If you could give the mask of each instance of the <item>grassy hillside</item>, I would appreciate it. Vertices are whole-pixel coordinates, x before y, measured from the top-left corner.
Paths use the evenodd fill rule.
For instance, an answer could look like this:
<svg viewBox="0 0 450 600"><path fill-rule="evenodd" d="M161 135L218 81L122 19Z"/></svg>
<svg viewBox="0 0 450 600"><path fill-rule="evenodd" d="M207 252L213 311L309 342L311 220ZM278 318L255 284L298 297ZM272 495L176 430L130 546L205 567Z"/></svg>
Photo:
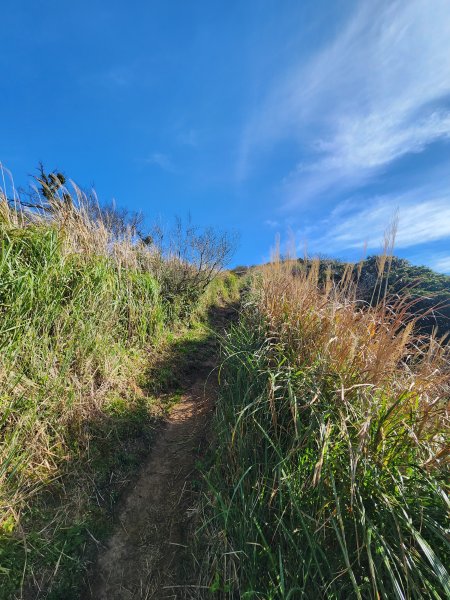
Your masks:
<svg viewBox="0 0 450 600"><path fill-rule="evenodd" d="M338 283L329 271L325 277L317 260L305 268L293 268L292 262L271 264L256 271L241 319L224 340L220 395L215 422L217 442L210 466L205 471L208 487L203 527L208 534L204 584L220 598L296 599L301 598L446 598L450 596L448 523L448 491L450 350L435 339L416 336L411 301L380 296L380 302L372 307L358 301L359 288L351 268L347 267Z"/></svg>
<svg viewBox="0 0 450 600"><path fill-rule="evenodd" d="M281 261L248 271L240 319L223 339L214 447L203 463L207 487L201 531L206 534L194 561L200 567L200 588L208 597L274 599L319 598L445 598L450 596L448 495L450 346L431 332L437 324L440 335L448 331L449 279L399 259L375 256L355 266L332 261ZM115 503L148 452L156 426L179 397L179 377L187 373L183 361L211 335L205 322L211 305L237 300L241 286L235 274L219 274L231 246L223 235L178 224L169 237L144 235L112 207L103 209L76 188L71 196L64 186L61 174L41 177L41 204L10 201L0 193L0 599L23 598L78 599L81 579L97 543L108 535Z"/></svg>
<svg viewBox="0 0 450 600"><path fill-rule="evenodd" d="M177 397L168 395L163 406L151 393L165 386L164 372L151 372L150 358L158 347L162 353L172 339L183 335L192 338L205 335L201 322L209 304L235 296L238 281L232 276L216 277L223 257L210 236L202 238L191 230L184 246L202 249L207 241L209 254L218 262L206 275L191 261L166 253L154 244L142 243L126 228L118 233L99 218L94 218L82 195L74 199L65 191L47 189L48 195L44 211L19 209L0 196L0 527L0 598L27 597L28 591L41 589L41 596L50 598L77 597L77 586L93 540L104 537L107 525L106 515L147 449L156 421Z"/></svg>

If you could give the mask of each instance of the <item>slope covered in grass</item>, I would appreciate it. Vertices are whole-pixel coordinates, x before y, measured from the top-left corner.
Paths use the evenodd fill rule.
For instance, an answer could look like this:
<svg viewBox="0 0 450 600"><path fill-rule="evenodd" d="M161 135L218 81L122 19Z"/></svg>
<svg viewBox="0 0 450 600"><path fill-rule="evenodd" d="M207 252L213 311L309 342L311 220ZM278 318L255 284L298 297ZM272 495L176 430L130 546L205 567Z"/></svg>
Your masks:
<svg viewBox="0 0 450 600"><path fill-rule="evenodd" d="M159 247L136 240L131 231L114 232L99 218L93 219L79 190L76 198L47 189L48 201L44 211L17 209L0 194L0 598L35 597L64 598L76 597L80 576L88 557L86 548L105 533L105 517L147 449L156 422L176 399L176 392L156 401L154 394L165 388L164 373L153 373L150 381L150 359L159 347L159 356L190 325L189 338L206 335L202 322L209 305L236 293L236 277L219 277L209 284L222 265L218 256L216 269L204 277L202 271L176 256L164 255ZM197 237L184 242L202 246ZM209 238L209 257L215 249Z"/></svg>
<svg viewBox="0 0 450 600"><path fill-rule="evenodd" d="M330 276L321 283L319 262L299 271L289 263L271 265L256 272L241 320L224 339L220 394L215 421L217 444L210 468L205 473L209 487L203 528L209 532L209 547L204 584L223 598L295 599L300 598L446 598L450 596L448 521L449 346L441 346L437 340L414 336L414 301L383 298L377 306L368 309L358 301L350 267L337 285Z"/></svg>

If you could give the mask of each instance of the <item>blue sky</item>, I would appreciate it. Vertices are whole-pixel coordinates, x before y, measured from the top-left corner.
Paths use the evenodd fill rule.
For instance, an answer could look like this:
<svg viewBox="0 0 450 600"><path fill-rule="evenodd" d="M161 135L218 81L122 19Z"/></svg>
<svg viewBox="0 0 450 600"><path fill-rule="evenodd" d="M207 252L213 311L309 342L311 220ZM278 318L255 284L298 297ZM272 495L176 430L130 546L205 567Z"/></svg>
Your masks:
<svg viewBox="0 0 450 600"><path fill-rule="evenodd" d="M148 221L190 213L195 223L240 231L241 241L234 263L253 264L267 259L277 231L283 240L295 236L299 249L357 261L366 242L369 254L379 250L384 232L397 209L399 214L397 254L444 272L450 272L450 0L243 0L182 2L178 0L80 0L71 3L52 0L1 0L0 17L2 48L0 55L0 161L13 173L17 185L24 183L41 160L49 169L59 168L82 186L95 185L99 197L145 213Z"/></svg>

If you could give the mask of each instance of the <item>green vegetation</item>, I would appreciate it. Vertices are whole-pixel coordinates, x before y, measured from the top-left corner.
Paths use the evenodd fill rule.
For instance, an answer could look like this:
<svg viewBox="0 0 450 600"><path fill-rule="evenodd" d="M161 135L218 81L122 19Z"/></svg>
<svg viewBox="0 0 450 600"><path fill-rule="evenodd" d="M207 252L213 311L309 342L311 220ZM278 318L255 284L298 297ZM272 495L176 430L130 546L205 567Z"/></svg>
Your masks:
<svg viewBox="0 0 450 600"><path fill-rule="evenodd" d="M416 328L422 332L430 334L436 329L440 335L450 334L450 276L437 273L427 267L413 265L406 260L394 256L389 259L389 269L384 270L383 277L379 278L379 266L380 256L371 256L359 264L352 272L352 279L357 286L357 295L359 300L374 304L386 294L390 297L407 295L412 302L412 313L416 321ZM348 263L335 260L322 260L320 264L321 280L324 281L328 272L335 283L339 283L348 267ZM303 265L304 261L300 259L299 264Z"/></svg>
<svg viewBox="0 0 450 600"><path fill-rule="evenodd" d="M149 240L142 241L119 213L93 211L93 202L77 189L70 195L60 174L40 177L42 203L10 201L0 194L0 509L0 598L22 597L38 589L48 598L76 598L85 564L91 556L95 540L104 538L110 526L110 515L118 496L147 451L156 424L178 397L176 389L150 362L157 349L160 357L186 340L193 344L207 335L205 323L209 304L229 299L236 294L236 276L218 274L231 247L225 238L178 228L179 252L168 251ZM156 401L153 393L165 391Z"/></svg>
<svg viewBox="0 0 450 600"><path fill-rule="evenodd" d="M202 466L207 486L203 506L202 545L194 560L200 567L200 586L210 598L257 598L263 600L307 598L436 599L450 597L448 493L450 346L431 332L437 324L440 335L449 331L449 279L385 254L354 266L333 261L278 261L256 270L236 269L239 274L247 273L245 296L239 322L223 337L214 447ZM96 543L109 534L116 501L147 454L157 425L179 399L185 382L200 364L208 365L214 345L208 324L213 306L237 302L243 281L234 273L219 274L233 246L227 236L179 222L167 237L160 231L142 232L140 218L100 205L77 189L69 194L62 173L47 174L41 169L38 192L27 199L0 197L0 599L40 597L78 599L87 563L94 557Z"/></svg>
<svg viewBox="0 0 450 600"><path fill-rule="evenodd" d="M92 446L93 440L109 432L115 437L135 424L141 428L140 417L149 415L148 399L137 394L129 395L130 382L142 366L145 357L142 352L148 336L155 336L162 326L164 318L157 281L150 274L133 269L124 269L107 257L93 253L69 251L63 229L40 222L19 228L14 214L3 204L0 220L1 251L0 256L0 335L1 357L0 367L2 436L1 452L2 558L2 590L6 599L19 588L25 571L25 552L32 549L28 567L33 566L35 555L42 553L53 569L59 559L71 556L71 547L82 534L84 521L72 523L65 517L42 536L28 535L27 522L45 527L38 513L44 511L42 492L51 489L53 494L65 492L59 479L62 474L78 470L80 461L88 461L95 473L95 463L101 461L100 448ZM42 500L27 511L30 501L40 493ZM106 439L104 456L108 456L114 442ZM122 409L127 395L128 414ZM58 542L58 535L65 542L62 547Z"/></svg>
<svg viewBox="0 0 450 600"><path fill-rule="evenodd" d="M211 597L272 599L323 598L448 598L450 594L448 521L448 402L450 387L449 347L416 334L410 299L382 297L371 307L358 301L358 275L347 265L338 283L327 268L325 274L317 261L299 269L295 260L269 265L256 272L239 322L223 340L223 360L220 376L220 393L215 420L216 442L209 466L204 468L207 484L202 531L207 533L202 585L209 587ZM379 286L390 263L382 257L374 283Z"/></svg>

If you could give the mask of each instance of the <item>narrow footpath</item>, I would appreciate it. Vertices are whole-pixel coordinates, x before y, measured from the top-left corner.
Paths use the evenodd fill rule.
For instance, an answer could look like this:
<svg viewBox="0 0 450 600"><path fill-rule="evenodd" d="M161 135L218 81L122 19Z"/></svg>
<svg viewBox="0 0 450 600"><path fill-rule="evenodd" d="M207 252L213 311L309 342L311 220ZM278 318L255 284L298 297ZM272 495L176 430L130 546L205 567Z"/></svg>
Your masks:
<svg viewBox="0 0 450 600"><path fill-rule="evenodd" d="M115 529L106 546L100 550L89 586L90 598L96 600L115 600L180 599L186 597L186 577L183 563L189 550L188 530L193 511L192 483L196 477L195 464L205 446L208 426L214 404L217 375L214 371L217 364L217 345L213 336L188 359L183 379L183 393L180 401L172 408L168 417L157 435L148 458L132 487L124 499L120 508ZM212 327L219 333L225 329L236 312L236 306L212 309L210 321Z"/></svg>

